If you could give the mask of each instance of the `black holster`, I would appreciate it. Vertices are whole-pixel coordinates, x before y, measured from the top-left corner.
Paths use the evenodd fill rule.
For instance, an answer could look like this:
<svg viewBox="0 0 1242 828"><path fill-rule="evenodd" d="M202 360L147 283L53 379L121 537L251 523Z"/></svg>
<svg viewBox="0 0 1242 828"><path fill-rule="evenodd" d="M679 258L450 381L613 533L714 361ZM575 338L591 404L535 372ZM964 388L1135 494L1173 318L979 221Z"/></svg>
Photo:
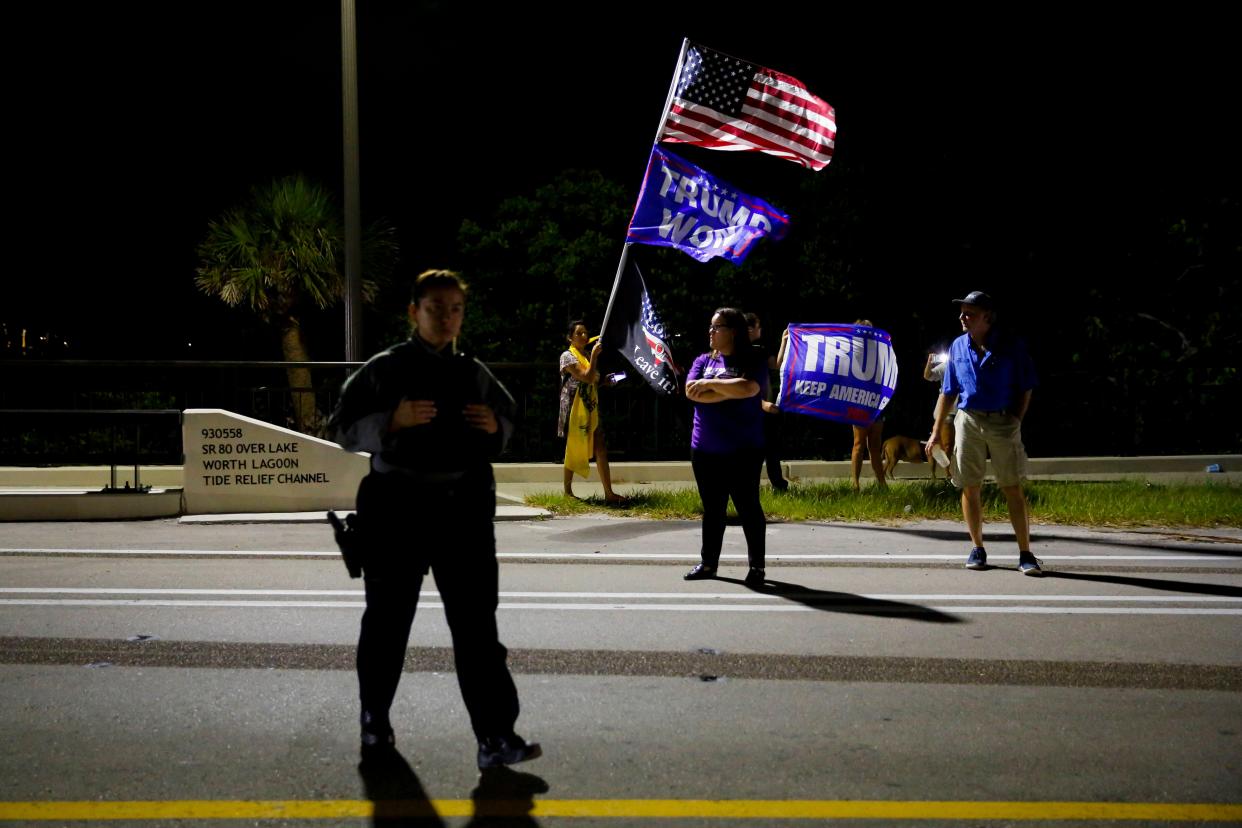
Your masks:
<svg viewBox="0 0 1242 828"><path fill-rule="evenodd" d="M351 578L361 578L363 571L363 562L365 547L365 541L356 513L347 515L343 521L334 511L328 511L327 516L329 521L333 528L335 540L341 553L346 568Z"/></svg>

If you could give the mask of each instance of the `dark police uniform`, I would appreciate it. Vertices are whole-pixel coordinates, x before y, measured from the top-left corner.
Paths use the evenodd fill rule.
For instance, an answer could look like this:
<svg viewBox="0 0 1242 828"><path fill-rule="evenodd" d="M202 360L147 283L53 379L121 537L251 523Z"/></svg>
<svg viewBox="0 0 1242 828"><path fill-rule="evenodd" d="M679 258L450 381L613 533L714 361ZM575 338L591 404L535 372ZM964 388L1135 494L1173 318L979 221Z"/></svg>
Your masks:
<svg viewBox="0 0 1242 828"><path fill-rule="evenodd" d="M478 740L511 734L520 709L517 694L497 632L498 572L494 541L495 489L490 459L502 450L513 430L514 400L483 363L445 348L438 351L416 336L375 356L346 381L331 422L339 441L350 450L371 452L371 471L361 482L357 497L357 519L367 543L363 559L366 599L357 652L357 668L364 727L388 728L388 712L402 673L409 635L424 575L433 572L452 635L458 682ZM391 415L402 399L435 401L438 415L428 423L388 433ZM467 403L487 403L495 412L499 428L494 435L468 425L460 413Z"/></svg>

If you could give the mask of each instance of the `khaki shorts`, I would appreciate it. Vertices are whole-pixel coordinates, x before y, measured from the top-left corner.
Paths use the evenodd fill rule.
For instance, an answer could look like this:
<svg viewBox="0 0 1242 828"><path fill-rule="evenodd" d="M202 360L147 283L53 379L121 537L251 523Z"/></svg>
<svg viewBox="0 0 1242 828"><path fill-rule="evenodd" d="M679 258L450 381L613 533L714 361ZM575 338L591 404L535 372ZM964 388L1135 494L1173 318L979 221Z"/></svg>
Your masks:
<svg viewBox="0 0 1242 828"><path fill-rule="evenodd" d="M1026 456L1021 437L1020 420L1006 412L982 412L959 409L954 419L955 435L954 455L955 481L966 487L982 485L986 469L986 460L990 457L997 484L1003 488L1021 484L1026 478Z"/></svg>

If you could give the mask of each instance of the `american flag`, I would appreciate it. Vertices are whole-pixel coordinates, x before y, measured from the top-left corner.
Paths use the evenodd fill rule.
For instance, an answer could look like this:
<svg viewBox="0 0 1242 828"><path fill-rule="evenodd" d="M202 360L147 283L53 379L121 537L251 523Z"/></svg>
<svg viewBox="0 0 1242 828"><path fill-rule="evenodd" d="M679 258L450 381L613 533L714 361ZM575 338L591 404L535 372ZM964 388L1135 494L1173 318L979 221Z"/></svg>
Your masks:
<svg viewBox="0 0 1242 828"><path fill-rule="evenodd" d="M648 345L657 364L662 366L667 359L676 371L676 364L672 362L671 355L665 341L667 336L665 328L654 307L644 284L642 291L641 324Z"/></svg>
<svg viewBox="0 0 1242 828"><path fill-rule="evenodd" d="M815 170L825 168L832 158L836 132L835 113L831 106L808 91L804 84L792 77L697 45L689 45L678 79L670 109L660 133L660 142L686 143L713 149L762 152L789 159Z"/></svg>

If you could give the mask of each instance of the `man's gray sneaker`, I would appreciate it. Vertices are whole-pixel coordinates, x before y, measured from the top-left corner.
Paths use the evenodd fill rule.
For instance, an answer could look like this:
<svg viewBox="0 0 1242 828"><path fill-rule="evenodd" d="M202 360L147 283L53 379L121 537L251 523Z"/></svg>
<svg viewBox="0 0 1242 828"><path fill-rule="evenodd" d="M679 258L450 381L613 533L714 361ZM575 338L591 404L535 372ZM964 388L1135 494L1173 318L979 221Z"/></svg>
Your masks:
<svg viewBox="0 0 1242 828"><path fill-rule="evenodd" d="M1042 561L1029 552L1022 552L1020 555L1018 570L1021 574L1037 577L1042 575Z"/></svg>
<svg viewBox="0 0 1242 828"><path fill-rule="evenodd" d="M987 567L987 555L985 550L982 546L972 548L965 565L966 568L974 570L985 570Z"/></svg>

